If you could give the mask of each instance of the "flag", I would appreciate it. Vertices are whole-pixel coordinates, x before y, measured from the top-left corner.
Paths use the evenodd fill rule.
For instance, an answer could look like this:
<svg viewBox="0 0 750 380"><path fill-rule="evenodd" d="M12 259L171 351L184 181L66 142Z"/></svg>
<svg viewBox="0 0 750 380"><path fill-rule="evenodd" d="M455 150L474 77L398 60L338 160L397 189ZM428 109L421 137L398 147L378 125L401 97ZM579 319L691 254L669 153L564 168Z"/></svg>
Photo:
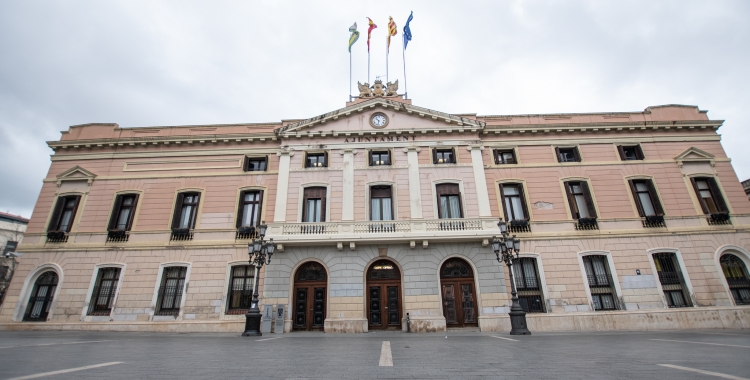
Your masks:
<svg viewBox="0 0 750 380"><path fill-rule="evenodd" d="M361 32L357 31L357 26L356 21L349 29L350 30L351 34L348 45L348 51L351 52L351 48L354 43L358 40L360 33Z"/></svg>
<svg viewBox="0 0 750 380"><path fill-rule="evenodd" d="M411 41L412 37L412 36L409 25L410 21L412 21L413 17L413 11L412 11L409 16L405 25L403 29L403 33L404 49L405 50L407 46L409 41Z"/></svg>
<svg viewBox="0 0 750 380"><path fill-rule="evenodd" d="M368 37L367 41L368 49L368 54L370 50L370 45L371 31L376 28L377 28L377 25L368 17L367 16L368 20L369 27L368 30Z"/></svg>
<svg viewBox="0 0 750 380"><path fill-rule="evenodd" d="M397 33L397 27L393 19L389 15L388 29L387 46L387 50L389 50L391 36L395 36Z"/></svg>

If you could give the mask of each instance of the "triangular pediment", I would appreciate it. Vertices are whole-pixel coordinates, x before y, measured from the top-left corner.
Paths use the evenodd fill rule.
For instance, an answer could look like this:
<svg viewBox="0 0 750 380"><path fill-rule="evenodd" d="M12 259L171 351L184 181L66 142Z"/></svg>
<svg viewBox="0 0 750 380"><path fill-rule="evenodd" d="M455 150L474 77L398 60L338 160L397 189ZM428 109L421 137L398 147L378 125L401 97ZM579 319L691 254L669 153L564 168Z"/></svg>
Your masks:
<svg viewBox="0 0 750 380"><path fill-rule="evenodd" d="M675 157L675 161L711 161L716 157L708 152L702 150L695 147L690 147Z"/></svg>
<svg viewBox="0 0 750 380"><path fill-rule="evenodd" d="M328 113L304 120L300 120L276 129L276 134L282 138L286 137L336 134L357 133L377 134L393 132L397 133L418 130L452 130L472 132L483 130L486 123L465 116L455 115L412 105L386 98L375 98L349 105L348 106ZM371 124L371 117L376 113L383 113L387 119L384 126L378 126Z"/></svg>
<svg viewBox="0 0 750 380"><path fill-rule="evenodd" d="M96 174L85 169L77 165L57 175L56 177L58 181L65 180L91 180L96 177Z"/></svg>

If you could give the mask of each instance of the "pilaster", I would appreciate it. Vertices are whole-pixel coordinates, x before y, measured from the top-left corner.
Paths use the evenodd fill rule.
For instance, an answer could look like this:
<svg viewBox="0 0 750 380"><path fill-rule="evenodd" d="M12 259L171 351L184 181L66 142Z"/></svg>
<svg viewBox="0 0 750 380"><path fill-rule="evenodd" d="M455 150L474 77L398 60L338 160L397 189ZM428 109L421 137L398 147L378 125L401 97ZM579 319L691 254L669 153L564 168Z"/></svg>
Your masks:
<svg viewBox="0 0 750 380"><path fill-rule="evenodd" d="M421 189L419 171L418 153L422 150L419 147L413 146L404 148L403 151L407 154L408 166L409 193L410 197L410 213L411 219L423 219L422 208Z"/></svg>
<svg viewBox="0 0 750 380"><path fill-rule="evenodd" d="M471 145L466 148L470 151L472 159L472 165L475 182L476 192L480 218L485 217L492 217L487 186L482 155L482 151L483 147L479 145Z"/></svg>
<svg viewBox="0 0 750 380"><path fill-rule="evenodd" d="M279 166L277 183L276 204L275 202L274 222L277 223L284 222L286 218L289 178L290 164L291 158L294 154L293 149L283 149L277 152L277 156L279 156Z"/></svg>
<svg viewBox="0 0 750 380"><path fill-rule="evenodd" d="M343 156L343 178L342 182L343 186L342 193L342 212L341 221L354 221L354 160L353 155L357 153L357 149L346 148L339 151Z"/></svg>

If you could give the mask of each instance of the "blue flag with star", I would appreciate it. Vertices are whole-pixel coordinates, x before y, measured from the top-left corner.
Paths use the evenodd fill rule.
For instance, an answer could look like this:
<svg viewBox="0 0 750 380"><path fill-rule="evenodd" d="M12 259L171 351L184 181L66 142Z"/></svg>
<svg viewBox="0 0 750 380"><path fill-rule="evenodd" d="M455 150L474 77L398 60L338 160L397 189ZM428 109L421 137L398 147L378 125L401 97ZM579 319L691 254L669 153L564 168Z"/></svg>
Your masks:
<svg viewBox="0 0 750 380"><path fill-rule="evenodd" d="M403 31L404 50L405 50L407 46L409 41L411 41L412 37L412 35L409 24L411 20L412 22L413 16L413 11L412 11L405 24Z"/></svg>

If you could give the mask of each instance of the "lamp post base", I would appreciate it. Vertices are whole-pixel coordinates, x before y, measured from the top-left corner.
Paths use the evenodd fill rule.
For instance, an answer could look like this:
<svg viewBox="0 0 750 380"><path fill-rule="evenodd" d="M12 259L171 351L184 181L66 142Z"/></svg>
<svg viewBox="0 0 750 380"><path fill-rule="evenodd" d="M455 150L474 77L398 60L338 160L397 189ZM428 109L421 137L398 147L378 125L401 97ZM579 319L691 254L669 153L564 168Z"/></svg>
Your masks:
<svg viewBox="0 0 750 380"><path fill-rule="evenodd" d="M531 332L528 330L526 320L526 313L522 310L512 310L509 314L511 322L511 327L510 335L531 335Z"/></svg>
<svg viewBox="0 0 750 380"><path fill-rule="evenodd" d="M263 336L260 330L261 320L261 314L259 308L250 309L246 315L246 319L245 330L242 334L242 336Z"/></svg>

